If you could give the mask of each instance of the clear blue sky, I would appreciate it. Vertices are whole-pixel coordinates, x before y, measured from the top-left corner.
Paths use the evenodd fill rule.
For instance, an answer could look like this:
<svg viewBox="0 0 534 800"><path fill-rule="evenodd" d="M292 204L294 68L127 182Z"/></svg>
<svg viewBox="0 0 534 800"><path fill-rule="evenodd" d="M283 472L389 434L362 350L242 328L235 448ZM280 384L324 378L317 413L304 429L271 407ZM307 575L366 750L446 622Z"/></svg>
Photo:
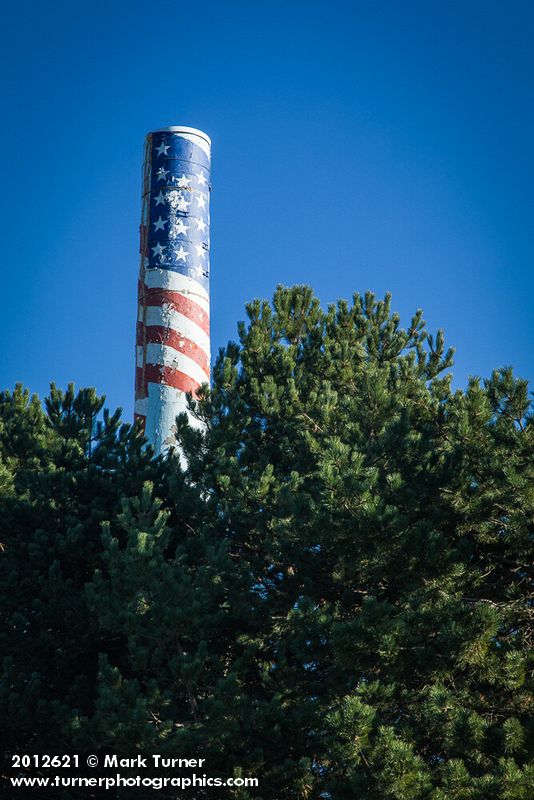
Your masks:
<svg viewBox="0 0 534 800"><path fill-rule="evenodd" d="M461 387L469 374L488 375L493 367L513 363L518 373L532 380L534 249L534 3L525 1L377 2L206 2L94 0L90 3L23 1L4 5L1 36L3 125L1 129L3 278L0 387L12 387L17 380L42 395L51 381L94 386L129 418L133 408L134 350L142 143L146 131L173 123L203 128L213 139L212 250L212 351L234 338L247 300L271 296L276 284L310 283L324 304L369 288L381 295L389 290L406 323L415 307L423 307L430 328L444 327L448 343L457 347L455 383Z"/></svg>

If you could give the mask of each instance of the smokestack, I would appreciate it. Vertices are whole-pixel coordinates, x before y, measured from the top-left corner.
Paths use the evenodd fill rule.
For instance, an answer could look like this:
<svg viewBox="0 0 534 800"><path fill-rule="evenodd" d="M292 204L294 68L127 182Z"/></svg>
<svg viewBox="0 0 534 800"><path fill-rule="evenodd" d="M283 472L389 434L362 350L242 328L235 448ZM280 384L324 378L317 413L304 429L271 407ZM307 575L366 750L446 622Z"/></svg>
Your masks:
<svg viewBox="0 0 534 800"><path fill-rule="evenodd" d="M145 141L142 192L141 243L136 350L135 419L140 420L148 441L159 455L176 446L175 419L180 412L187 411L186 392L196 392L201 384L209 382L210 357L209 306L209 215L211 144L209 137L200 130L182 126L160 129L148 134ZM191 424L198 426L198 422L190 417Z"/></svg>

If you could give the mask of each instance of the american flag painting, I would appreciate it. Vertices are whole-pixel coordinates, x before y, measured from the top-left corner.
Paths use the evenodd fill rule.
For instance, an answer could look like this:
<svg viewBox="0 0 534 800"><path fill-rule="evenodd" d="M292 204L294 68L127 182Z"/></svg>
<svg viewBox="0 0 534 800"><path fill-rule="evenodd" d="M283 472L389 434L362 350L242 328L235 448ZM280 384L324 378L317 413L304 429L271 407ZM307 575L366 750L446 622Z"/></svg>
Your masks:
<svg viewBox="0 0 534 800"><path fill-rule="evenodd" d="M195 129L184 127L172 127L148 133L145 142L142 194L142 216L140 230L140 266L136 346L135 418L140 421L149 442L159 455L175 445L175 417L182 411L187 411L186 392L196 393L201 384L209 382L210 368L209 295L209 225L211 143L207 135Z"/></svg>

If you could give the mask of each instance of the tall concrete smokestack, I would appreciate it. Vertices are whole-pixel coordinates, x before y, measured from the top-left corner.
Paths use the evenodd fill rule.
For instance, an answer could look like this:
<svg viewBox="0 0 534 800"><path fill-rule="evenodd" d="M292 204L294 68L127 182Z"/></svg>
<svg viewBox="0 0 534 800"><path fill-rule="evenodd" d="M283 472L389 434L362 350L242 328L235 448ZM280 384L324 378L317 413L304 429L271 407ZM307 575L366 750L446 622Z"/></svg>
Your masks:
<svg viewBox="0 0 534 800"><path fill-rule="evenodd" d="M141 246L136 347L135 417L141 421L146 437L159 455L175 445L175 417L182 411L187 411L186 392L196 392L201 384L209 381L210 357L209 308L209 217L211 142L205 133L189 127L168 127L148 134L145 141L142 192Z"/></svg>

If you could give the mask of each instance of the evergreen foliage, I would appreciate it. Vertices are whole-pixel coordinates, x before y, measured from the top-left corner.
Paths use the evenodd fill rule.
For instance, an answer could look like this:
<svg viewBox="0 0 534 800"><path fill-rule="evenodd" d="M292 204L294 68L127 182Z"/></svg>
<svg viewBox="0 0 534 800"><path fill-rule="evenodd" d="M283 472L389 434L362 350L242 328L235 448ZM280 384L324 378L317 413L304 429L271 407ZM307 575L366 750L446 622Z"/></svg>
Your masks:
<svg viewBox="0 0 534 800"><path fill-rule="evenodd" d="M206 426L203 434L179 418L178 435L189 466L184 473L176 456L154 459L137 431L106 411L93 390L53 389L44 407L20 387L0 395L1 686L2 744L5 752L155 753L206 758L206 774L258 776L261 785L255 790L190 790L189 796L268 800L526 800L534 798L533 639L534 427L527 384L504 368L453 392L448 369L453 361L441 334L430 336L418 311L405 331L387 298L380 302L370 293L322 310L309 287L278 288L272 303L255 301L247 307L248 323L239 325L239 340L219 352L211 387L193 407ZM153 796L175 798L176 792L158 791Z"/></svg>

